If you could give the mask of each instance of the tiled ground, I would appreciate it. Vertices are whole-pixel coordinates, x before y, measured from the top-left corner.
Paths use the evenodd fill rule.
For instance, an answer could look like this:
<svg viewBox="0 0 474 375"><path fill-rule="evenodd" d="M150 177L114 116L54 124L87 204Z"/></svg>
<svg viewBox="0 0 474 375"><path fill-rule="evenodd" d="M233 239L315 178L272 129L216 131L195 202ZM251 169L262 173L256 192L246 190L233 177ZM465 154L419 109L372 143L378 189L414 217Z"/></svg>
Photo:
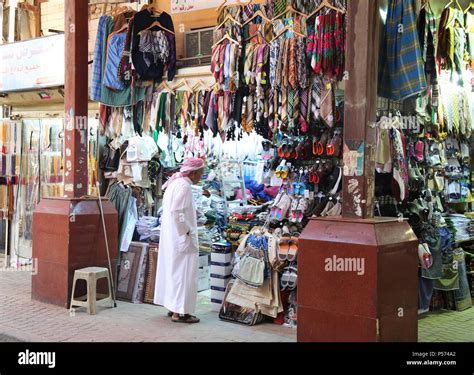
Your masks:
<svg viewBox="0 0 474 375"><path fill-rule="evenodd" d="M197 314L201 319L201 323L194 325L187 325L171 323L164 308L145 304L136 305L119 301L117 309L99 308L97 316L90 316L83 312L78 312L73 316L65 309L31 300L31 279L29 273L9 272L0 272L0 342L23 341L68 342L163 342L167 341L182 342L202 341L213 342L296 342L296 330L272 324L263 324L253 327L249 327L220 321L215 312L211 312L209 298L200 294ZM421 316L419 322L419 342L474 342L474 308L461 312L443 312Z"/></svg>
<svg viewBox="0 0 474 375"><path fill-rule="evenodd" d="M419 325L419 341L424 342L474 342L474 307L461 312L453 311L442 311L434 313L425 314L420 316Z"/></svg>

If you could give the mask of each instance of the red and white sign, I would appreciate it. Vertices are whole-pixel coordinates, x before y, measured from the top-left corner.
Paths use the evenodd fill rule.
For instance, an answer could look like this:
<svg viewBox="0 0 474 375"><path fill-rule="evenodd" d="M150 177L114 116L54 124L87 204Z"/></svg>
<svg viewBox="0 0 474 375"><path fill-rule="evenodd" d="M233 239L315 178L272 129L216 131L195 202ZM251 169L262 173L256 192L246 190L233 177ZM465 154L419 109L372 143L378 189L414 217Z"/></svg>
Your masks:
<svg viewBox="0 0 474 375"><path fill-rule="evenodd" d="M219 7L219 5L223 3L223 0L171 0L171 13L180 13L193 11ZM238 2L235 0L229 0L224 4L228 5Z"/></svg>

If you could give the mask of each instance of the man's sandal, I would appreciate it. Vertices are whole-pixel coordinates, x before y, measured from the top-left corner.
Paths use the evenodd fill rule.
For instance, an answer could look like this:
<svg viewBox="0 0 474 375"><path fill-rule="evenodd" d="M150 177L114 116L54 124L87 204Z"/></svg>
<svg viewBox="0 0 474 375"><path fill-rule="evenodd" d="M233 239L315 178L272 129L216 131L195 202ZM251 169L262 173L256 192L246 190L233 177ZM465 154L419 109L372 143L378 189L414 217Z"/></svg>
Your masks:
<svg viewBox="0 0 474 375"><path fill-rule="evenodd" d="M183 314L185 315L180 315L178 319L171 317L172 322L174 322L179 323L177 322L193 324L194 323L199 323L200 321L200 319L196 317L189 314Z"/></svg>

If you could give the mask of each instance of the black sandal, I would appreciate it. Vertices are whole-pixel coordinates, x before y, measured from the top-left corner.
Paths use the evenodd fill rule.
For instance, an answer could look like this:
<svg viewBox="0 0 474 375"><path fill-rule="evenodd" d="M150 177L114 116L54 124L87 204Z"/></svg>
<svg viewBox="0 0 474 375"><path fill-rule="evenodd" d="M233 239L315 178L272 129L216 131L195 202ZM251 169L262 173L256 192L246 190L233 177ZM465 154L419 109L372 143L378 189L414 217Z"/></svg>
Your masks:
<svg viewBox="0 0 474 375"><path fill-rule="evenodd" d="M179 318L175 319L176 318L171 318L172 322L174 322L179 323L177 322L193 324L194 323L199 323L200 321L200 319L196 317L189 314L184 314L186 315L180 315Z"/></svg>

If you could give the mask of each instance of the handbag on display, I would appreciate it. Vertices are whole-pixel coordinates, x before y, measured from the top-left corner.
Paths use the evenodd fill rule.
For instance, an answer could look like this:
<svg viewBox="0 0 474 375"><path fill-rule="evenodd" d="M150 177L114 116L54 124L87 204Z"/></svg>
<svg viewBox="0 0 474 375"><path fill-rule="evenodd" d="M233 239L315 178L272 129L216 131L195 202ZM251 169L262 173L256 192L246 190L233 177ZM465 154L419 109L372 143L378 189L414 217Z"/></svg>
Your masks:
<svg viewBox="0 0 474 375"><path fill-rule="evenodd" d="M104 147L99 165L102 170L106 172L113 172L117 171L119 166L120 160L120 150L112 148L108 142Z"/></svg>
<svg viewBox="0 0 474 375"><path fill-rule="evenodd" d="M264 260L252 256L247 253L241 260L239 266L239 270L236 276L237 278L247 285L252 287L257 288L263 285L264 280L264 276L265 264Z"/></svg>
<svg viewBox="0 0 474 375"><path fill-rule="evenodd" d="M248 308L244 308L238 305L233 304L227 301L228 294L233 286L234 281L230 281L227 286L226 290L222 304L219 314L219 318L222 320L229 321L246 325L251 326L261 323L264 319L264 315L259 311L252 309Z"/></svg>

